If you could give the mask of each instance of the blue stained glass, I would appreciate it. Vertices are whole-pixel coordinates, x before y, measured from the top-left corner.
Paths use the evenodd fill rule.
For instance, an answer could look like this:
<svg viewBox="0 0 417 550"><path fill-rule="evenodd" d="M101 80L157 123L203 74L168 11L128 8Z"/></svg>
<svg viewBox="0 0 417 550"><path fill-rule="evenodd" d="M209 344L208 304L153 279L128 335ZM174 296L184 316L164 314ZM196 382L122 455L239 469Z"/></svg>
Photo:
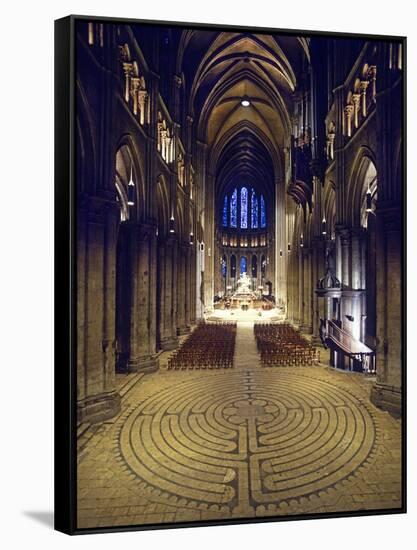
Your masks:
<svg viewBox="0 0 417 550"><path fill-rule="evenodd" d="M237 227L237 189L235 189L232 194L231 196L230 203L230 226L233 227Z"/></svg>
<svg viewBox="0 0 417 550"><path fill-rule="evenodd" d="M227 195L225 195L224 199L223 212L222 219L223 227L227 227L227 205L228 207L227 200Z"/></svg>
<svg viewBox="0 0 417 550"><path fill-rule="evenodd" d="M242 274L247 272L247 261L246 257L242 257L240 263L240 273Z"/></svg>
<svg viewBox="0 0 417 550"><path fill-rule="evenodd" d="M222 262L222 274L223 278L225 278L227 273L227 264L226 259L227 258L223 257Z"/></svg>
<svg viewBox="0 0 417 550"><path fill-rule="evenodd" d="M260 200L260 214L261 228L265 228L266 226L266 212L265 203L263 195L261 195Z"/></svg>
<svg viewBox="0 0 417 550"><path fill-rule="evenodd" d="M258 200L256 196L255 190L252 188L251 195L252 208L251 215L251 227L254 228L258 228Z"/></svg>
<svg viewBox="0 0 417 550"><path fill-rule="evenodd" d="M240 227L244 229L248 227L248 191L246 187L242 187L241 192L241 214Z"/></svg>

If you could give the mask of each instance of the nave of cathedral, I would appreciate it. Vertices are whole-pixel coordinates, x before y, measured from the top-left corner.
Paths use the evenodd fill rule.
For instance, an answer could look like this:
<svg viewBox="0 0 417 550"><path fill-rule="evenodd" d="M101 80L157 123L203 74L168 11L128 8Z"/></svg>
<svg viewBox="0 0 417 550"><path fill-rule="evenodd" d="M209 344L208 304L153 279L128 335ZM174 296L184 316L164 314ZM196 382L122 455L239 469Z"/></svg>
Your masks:
<svg viewBox="0 0 417 550"><path fill-rule="evenodd" d="M328 512L401 508L402 314L402 44L373 40L203 29L188 29L78 21L76 58L77 300L77 521L80 528Z"/></svg>

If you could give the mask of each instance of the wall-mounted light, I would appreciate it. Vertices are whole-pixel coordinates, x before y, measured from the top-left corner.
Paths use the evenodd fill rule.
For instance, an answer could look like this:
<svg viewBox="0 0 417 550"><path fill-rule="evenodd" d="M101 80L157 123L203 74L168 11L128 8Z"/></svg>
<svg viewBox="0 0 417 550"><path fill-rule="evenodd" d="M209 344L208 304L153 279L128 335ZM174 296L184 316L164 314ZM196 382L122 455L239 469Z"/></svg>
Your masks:
<svg viewBox="0 0 417 550"><path fill-rule="evenodd" d="M169 223L169 233L173 234L174 232L175 234L175 221L173 216L171 216Z"/></svg>
<svg viewBox="0 0 417 550"><path fill-rule="evenodd" d="M370 190L368 189L367 193L366 194L366 212L371 213L372 213L372 195Z"/></svg>
<svg viewBox="0 0 417 550"><path fill-rule="evenodd" d="M281 249L279 253L280 257L284 256L283 255L283 251Z"/></svg>
<svg viewBox="0 0 417 550"><path fill-rule="evenodd" d="M291 251L291 245L292 244L288 243L288 253L292 252Z"/></svg>
<svg viewBox="0 0 417 550"><path fill-rule="evenodd" d="M242 97L241 101L241 105L244 107L249 107L250 105L250 101L248 97L248 95L247 97L246 95Z"/></svg>
<svg viewBox="0 0 417 550"><path fill-rule="evenodd" d="M190 245L193 245L194 243L194 236L192 231L190 234Z"/></svg>
<svg viewBox="0 0 417 550"><path fill-rule="evenodd" d="M133 181L132 173L132 169L131 167L130 179L128 185L128 200L127 204L132 207L135 203L135 185Z"/></svg>
<svg viewBox="0 0 417 550"><path fill-rule="evenodd" d="M326 235L327 233L326 220L324 215L322 220L321 227L321 231L323 235Z"/></svg>
<svg viewBox="0 0 417 550"><path fill-rule="evenodd" d="M303 233L301 233L300 238L300 246L302 249L304 245L303 238Z"/></svg>

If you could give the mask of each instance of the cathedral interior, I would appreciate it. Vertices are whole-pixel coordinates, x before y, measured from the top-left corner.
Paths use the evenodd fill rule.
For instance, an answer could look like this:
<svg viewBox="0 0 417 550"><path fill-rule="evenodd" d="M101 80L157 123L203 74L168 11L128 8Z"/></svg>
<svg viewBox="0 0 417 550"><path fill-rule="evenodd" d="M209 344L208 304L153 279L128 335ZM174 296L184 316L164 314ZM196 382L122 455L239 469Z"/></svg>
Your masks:
<svg viewBox="0 0 417 550"><path fill-rule="evenodd" d="M91 22L76 22L77 419L77 527L102 527L337 512L399 509L402 505L401 483L402 339L403 50L401 41L219 29Z"/></svg>

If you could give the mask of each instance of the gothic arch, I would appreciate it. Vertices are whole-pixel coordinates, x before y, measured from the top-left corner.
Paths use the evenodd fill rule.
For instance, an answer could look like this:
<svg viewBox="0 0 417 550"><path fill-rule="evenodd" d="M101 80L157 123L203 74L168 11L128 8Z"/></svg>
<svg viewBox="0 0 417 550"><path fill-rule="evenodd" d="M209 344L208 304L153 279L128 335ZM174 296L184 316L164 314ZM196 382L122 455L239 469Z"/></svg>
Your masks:
<svg viewBox="0 0 417 550"><path fill-rule="evenodd" d="M333 182L329 180L326 185L323 200L323 213L326 220L327 238L335 239L336 210L336 197L335 188Z"/></svg>
<svg viewBox="0 0 417 550"><path fill-rule="evenodd" d="M225 146L241 132L245 130L253 134L265 147L269 152L273 166L277 168L274 174L274 180L277 181L283 180L284 171L283 166L282 159L276 148L262 130L249 121L241 121L228 130L213 147L210 152L208 167L209 172L213 174L216 172L216 167L220 156Z"/></svg>
<svg viewBox="0 0 417 550"><path fill-rule="evenodd" d="M361 208L367 189L367 182L366 180L368 171L373 169L376 177L377 173L376 157L372 150L368 147L362 146L358 152L351 171L347 193L347 202L346 209L350 216L350 224L354 227L360 227L361 223Z"/></svg>
<svg viewBox="0 0 417 550"><path fill-rule="evenodd" d="M115 180L119 179L126 188L130 178L130 168L132 168L132 172L134 176L136 204L133 210L135 220L140 221L145 215L146 195L144 181L144 165L139 151L131 135L125 134L120 140L116 147L115 162Z"/></svg>
<svg viewBox="0 0 417 550"><path fill-rule="evenodd" d="M176 215L176 229L178 236L179 241L184 240L182 239L188 238L187 237L184 232L184 210L182 205L180 201L177 201L175 209Z"/></svg>
<svg viewBox="0 0 417 550"><path fill-rule="evenodd" d="M158 178L157 182L156 191L157 213L158 233L159 237L168 235L168 228L170 215L169 208L169 198L167 186L164 176L161 174Z"/></svg>

